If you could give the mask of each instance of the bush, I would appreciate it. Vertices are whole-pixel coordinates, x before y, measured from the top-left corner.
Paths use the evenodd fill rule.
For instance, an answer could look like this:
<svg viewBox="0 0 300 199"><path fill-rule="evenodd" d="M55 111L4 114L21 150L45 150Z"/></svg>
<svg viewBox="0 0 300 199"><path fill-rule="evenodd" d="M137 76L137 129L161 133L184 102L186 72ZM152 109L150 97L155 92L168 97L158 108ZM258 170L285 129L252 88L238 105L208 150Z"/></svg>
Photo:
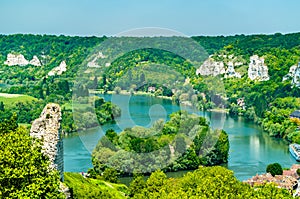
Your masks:
<svg viewBox="0 0 300 199"><path fill-rule="evenodd" d="M269 164L266 169L266 172L271 174L273 176L277 175L281 175L283 174L283 170L281 165L278 163L272 163L274 164Z"/></svg>
<svg viewBox="0 0 300 199"><path fill-rule="evenodd" d="M300 175L300 169L296 169L298 170L296 171L299 177Z"/></svg>

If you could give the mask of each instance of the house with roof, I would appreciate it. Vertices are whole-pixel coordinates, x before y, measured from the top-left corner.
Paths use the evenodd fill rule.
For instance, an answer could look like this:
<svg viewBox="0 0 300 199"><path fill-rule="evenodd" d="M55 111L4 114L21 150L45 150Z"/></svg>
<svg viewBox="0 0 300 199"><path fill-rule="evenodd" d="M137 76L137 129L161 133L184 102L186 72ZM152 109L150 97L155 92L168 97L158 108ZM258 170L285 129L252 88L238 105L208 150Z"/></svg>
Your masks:
<svg viewBox="0 0 300 199"><path fill-rule="evenodd" d="M290 118L296 118L300 119L300 110L298 110L294 111L294 112L290 114Z"/></svg>
<svg viewBox="0 0 300 199"><path fill-rule="evenodd" d="M283 174L281 175L277 175L273 176L269 173L253 176L253 177L243 182L248 184L251 186L259 186L263 185L267 183L274 183L276 184L278 188L283 188L291 191L297 188L298 187L298 183L299 175L297 174L297 170L300 169L300 165L296 164L295 164L288 170L283 170Z"/></svg>

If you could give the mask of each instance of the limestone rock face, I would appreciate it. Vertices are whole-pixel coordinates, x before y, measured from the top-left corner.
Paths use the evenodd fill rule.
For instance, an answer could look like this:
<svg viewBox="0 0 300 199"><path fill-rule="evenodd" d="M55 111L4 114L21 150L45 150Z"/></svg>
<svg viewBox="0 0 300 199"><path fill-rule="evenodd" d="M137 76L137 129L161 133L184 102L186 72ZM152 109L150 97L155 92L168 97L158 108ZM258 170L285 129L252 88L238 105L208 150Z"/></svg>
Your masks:
<svg viewBox="0 0 300 199"><path fill-rule="evenodd" d="M101 52L100 52L97 54L96 55L90 62L89 61L87 65L88 67L92 67L96 68L100 67L97 62L98 59L104 59L107 57Z"/></svg>
<svg viewBox="0 0 300 199"><path fill-rule="evenodd" d="M283 77L283 81L285 81L291 79L291 83L293 86L300 87L300 63L299 61L298 66L296 65L292 66L290 69L288 74Z"/></svg>
<svg viewBox="0 0 300 199"><path fill-rule="evenodd" d="M268 73L268 67L265 65L264 60L265 59L261 58L257 55L254 55L250 57L250 62L248 70L248 77L252 80L264 81L268 81L270 79Z"/></svg>
<svg viewBox="0 0 300 199"><path fill-rule="evenodd" d="M225 76L223 77L228 78L233 78L231 77L241 78L241 77L240 73L236 72L234 68L234 64L236 66L243 65L239 63L238 63L228 62L228 66L226 72L225 71Z"/></svg>
<svg viewBox="0 0 300 199"><path fill-rule="evenodd" d="M37 66L41 66L41 63L37 56L35 55L31 61L26 60L24 56L21 54L15 54L9 53L7 56L7 60L3 63L9 66L26 66L30 64L30 65Z"/></svg>
<svg viewBox="0 0 300 199"><path fill-rule="evenodd" d="M13 54L9 53L7 56L7 60L3 63L6 65L11 66L25 66L29 64L29 61L25 59L25 57L21 54Z"/></svg>
<svg viewBox="0 0 300 199"><path fill-rule="evenodd" d="M292 82L292 85L295 85L296 87L300 87L300 63L299 63L297 68L296 68Z"/></svg>
<svg viewBox="0 0 300 199"><path fill-rule="evenodd" d="M37 66L41 66L41 63L37 56L33 56L33 58L29 63L30 65Z"/></svg>
<svg viewBox="0 0 300 199"><path fill-rule="evenodd" d="M226 55L228 54L220 54L218 55L211 55L201 66L196 72L197 75L207 76L210 75L215 76L220 75L224 75L224 78L241 78L241 74L235 71L235 67L239 67L243 65L243 58L239 56L235 56L234 54Z"/></svg>
<svg viewBox="0 0 300 199"><path fill-rule="evenodd" d="M59 66L56 67L51 70L48 74L48 76L61 75L62 73L67 71L67 65L65 61L62 61Z"/></svg>
<svg viewBox="0 0 300 199"><path fill-rule="evenodd" d="M199 75L199 74L203 76L207 76L209 75L216 76L220 74L224 74L225 73L225 69L224 64L223 62L219 62L215 61L214 60L213 58L209 58L199 67L201 68L197 69L196 74Z"/></svg>
<svg viewBox="0 0 300 199"><path fill-rule="evenodd" d="M61 107L57 104L52 103L46 105L41 114L40 117L33 122L30 132L30 136L42 140L42 151L45 156L49 157L50 163L50 169L56 169L59 171L62 181L63 179L63 173L64 169L63 164L63 141L61 137L61 131L60 127L61 117Z"/></svg>

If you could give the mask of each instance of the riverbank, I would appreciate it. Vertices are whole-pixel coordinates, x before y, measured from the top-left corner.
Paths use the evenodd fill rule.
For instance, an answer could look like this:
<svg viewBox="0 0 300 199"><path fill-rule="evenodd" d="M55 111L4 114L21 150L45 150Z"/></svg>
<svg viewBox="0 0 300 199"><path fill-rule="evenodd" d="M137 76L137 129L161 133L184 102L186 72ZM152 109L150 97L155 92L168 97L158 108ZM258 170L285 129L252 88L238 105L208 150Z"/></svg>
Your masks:
<svg viewBox="0 0 300 199"><path fill-rule="evenodd" d="M101 94L118 95L125 95L129 96L131 95L142 96L155 97L159 98L164 99L172 100L172 97L164 96L157 96L153 93L146 92L142 91L137 91L131 92L124 90L122 90L119 92L118 93L114 91L109 91L105 92L100 90L90 90L89 92L92 94Z"/></svg>
<svg viewBox="0 0 300 199"><path fill-rule="evenodd" d="M222 127L228 134L230 146L228 168L234 172L236 177L241 181L246 180L258 174L263 174L268 164L278 162L284 167L288 168L296 162L290 154L288 150L288 144L285 140L271 137L266 133L263 132L261 126L252 122L248 122L241 118L240 119L224 116L224 114L216 112L213 114L207 111L204 112L193 109L186 108L186 110L207 118L210 122L211 127L216 128ZM117 124L107 124L95 129L80 132L80 135L71 135L64 137L65 161L65 167L66 171L75 172L85 172L92 167L91 158L91 153L102 136L108 129L112 129L118 132L130 126L136 125L149 127L150 122L163 118L172 113L183 109L184 108L168 100L156 99L151 99L141 96L132 96L128 105L126 96L115 97L115 102L130 112L127 114L123 114L118 119ZM161 104L165 111L159 111L149 118L149 108L156 104ZM103 97L109 99L108 95ZM224 122L219 119L224 118ZM145 101L149 103L140 103ZM126 108L130 105L130 109Z"/></svg>
<svg viewBox="0 0 300 199"><path fill-rule="evenodd" d="M223 113L227 113L225 114L229 113L229 109L225 109L218 108L214 109L208 109L207 112L212 112Z"/></svg>

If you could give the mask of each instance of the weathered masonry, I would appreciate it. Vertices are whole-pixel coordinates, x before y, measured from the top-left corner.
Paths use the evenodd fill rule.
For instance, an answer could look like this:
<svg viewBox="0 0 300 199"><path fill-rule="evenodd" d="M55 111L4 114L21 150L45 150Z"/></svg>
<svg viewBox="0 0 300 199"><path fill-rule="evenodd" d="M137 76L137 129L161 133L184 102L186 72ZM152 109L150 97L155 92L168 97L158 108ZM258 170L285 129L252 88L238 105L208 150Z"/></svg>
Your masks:
<svg viewBox="0 0 300 199"><path fill-rule="evenodd" d="M61 181L63 181L64 168L63 151L63 140L61 136L61 107L57 104L52 103L46 105L41 114L40 117L33 122L30 132L30 136L37 138L42 140L43 145L42 146L42 150L43 154L49 157L50 163L50 169L57 169L60 174Z"/></svg>

